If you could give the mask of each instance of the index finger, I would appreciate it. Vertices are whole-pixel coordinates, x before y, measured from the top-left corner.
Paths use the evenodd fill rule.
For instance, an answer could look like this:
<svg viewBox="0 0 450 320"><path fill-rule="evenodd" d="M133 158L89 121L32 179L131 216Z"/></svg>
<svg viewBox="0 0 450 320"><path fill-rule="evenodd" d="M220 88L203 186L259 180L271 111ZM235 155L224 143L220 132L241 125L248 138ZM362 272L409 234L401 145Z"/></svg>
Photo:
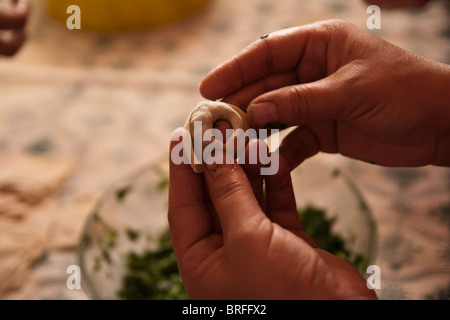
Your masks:
<svg viewBox="0 0 450 320"><path fill-rule="evenodd" d="M327 44L329 39L329 30L322 22L310 25L285 29L263 37L251 44L241 52L216 68L207 75L200 85L200 92L205 98L214 100L228 96L240 89L274 74L279 74L294 70L300 73L300 82L305 82L320 79L326 72Z"/></svg>

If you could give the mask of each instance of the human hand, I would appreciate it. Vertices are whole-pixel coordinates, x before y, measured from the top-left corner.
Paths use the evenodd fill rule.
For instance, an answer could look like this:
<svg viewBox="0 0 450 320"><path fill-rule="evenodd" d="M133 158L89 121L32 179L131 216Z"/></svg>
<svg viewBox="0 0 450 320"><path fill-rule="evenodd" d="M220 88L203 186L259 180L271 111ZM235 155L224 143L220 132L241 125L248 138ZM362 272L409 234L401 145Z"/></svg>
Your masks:
<svg viewBox="0 0 450 320"><path fill-rule="evenodd" d="M313 24L279 31L257 40L240 53L211 72L200 85L201 94L208 99L220 99L245 109L253 126L262 127L267 124L280 123L286 126L299 126L283 140L280 149L287 159L292 169L305 159L319 152L338 153L360 160L387 166L420 166L429 164L450 166L450 81L450 67L424 58L399 48L344 21L324 21Z"/></svg>
<svg viewBox="0 0 450 320"><path fill-rule="evenodd" d="M12 36L7 39L0 39L0 55L9 56L13 56L18 51L25 41L26 36L25 35L24 29L27 19L29 12L29 5L28 0L11 0L15 6L11 10L5 11L0 11L0 31L10 31Z"/></svg>
<svg viewBox="0 0 450 320"><path fill-rule="evenodd" d="M378 5L380 8L385 9L408 8L421 8L427 4L430 0L363 0L369 5Z"/></svg>
<svg viewBox="0 0 450 320"><path fill-rule="evenodd" d="M195 174L188 164L175 165L171 160L170 169L169 198L168 218L172 242L178 262L179 271L188 294L193 299L376 299L373 290L369 290L363 277L346 262L322 250L304 233L299 219L288 166L280 157L280 168L278 174L266 177L265 183L266 191L265 201L263 201L262 178L259 173L259 168L254 165L244 165L245 171L238 164L210 165L204 174ZM182 137L182 130L174 132L171 144L171 153Z"/></svg>

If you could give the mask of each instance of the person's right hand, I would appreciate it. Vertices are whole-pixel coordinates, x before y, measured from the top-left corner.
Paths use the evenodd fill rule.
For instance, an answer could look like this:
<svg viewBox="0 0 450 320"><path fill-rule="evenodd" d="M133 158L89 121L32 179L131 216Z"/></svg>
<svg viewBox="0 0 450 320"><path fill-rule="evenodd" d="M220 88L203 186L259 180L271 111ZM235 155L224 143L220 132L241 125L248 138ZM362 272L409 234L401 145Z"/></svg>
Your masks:
<svg viewBox="0 0 450 320"><path fill-rule="evenodd" d="M0 55L9 56L14 56L21 47L25 41L25 34L24 29L27 19L29 12L29 5L28 0L11 0L15 6L11 10L5 11L7 10L1 11L0 9L0 31L11 31L11 37L6 40L0 38Z"/></svg>
<svg viewBox="0 0 450 320"><path fill-rule="evenodd" d="M257 40L236 56L216 68L201 82L200 91L205 98L223 100L247 110L252 126L259 128L277 123L287 126L299 126L284 139L280 148L292 168L318 152L338 153L361 160L387 166L420 166L428 164L450 166L450 66L426 59L397 47L346 22L332 20L279 31Z"/></svg>

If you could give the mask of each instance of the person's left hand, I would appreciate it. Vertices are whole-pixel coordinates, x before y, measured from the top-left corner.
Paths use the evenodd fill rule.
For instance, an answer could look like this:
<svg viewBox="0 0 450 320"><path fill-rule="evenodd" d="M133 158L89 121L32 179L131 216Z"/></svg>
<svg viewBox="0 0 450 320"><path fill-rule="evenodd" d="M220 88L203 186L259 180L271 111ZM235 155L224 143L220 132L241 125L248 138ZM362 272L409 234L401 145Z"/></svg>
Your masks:
<svg viewBox="0 0 450 320"><path fill-rule="evenodd" d="M2 11L0 9L0 31L10 31L11 35L8 39L4 39L0 38L0 55L9 56L15 55L22 46L26 38L24 30L28 16L29 12L29 4L28 0L11 0L14 5L12 9L7 11L6 10Z"/></svg>
<svg viewBox="0 0 450 320"><path fill-rule="evenodd" d="M280 156L279 170L276 175L265 177L265 200L263 194L263 180L257 165L243 165L245 171L237 164L214 164L207 166L207 171L203 174L195 174L188 163L176 165L170 160L169 206L168 215L171 237L178 263L180 274L188 294L193 299L281 299L285 300L302 299L376 299L375 293L367 288L365 279L348 263L321 249L304 233L299 218L288 165ZM170 151L182 140L183 130L174 131Z"/></svg>

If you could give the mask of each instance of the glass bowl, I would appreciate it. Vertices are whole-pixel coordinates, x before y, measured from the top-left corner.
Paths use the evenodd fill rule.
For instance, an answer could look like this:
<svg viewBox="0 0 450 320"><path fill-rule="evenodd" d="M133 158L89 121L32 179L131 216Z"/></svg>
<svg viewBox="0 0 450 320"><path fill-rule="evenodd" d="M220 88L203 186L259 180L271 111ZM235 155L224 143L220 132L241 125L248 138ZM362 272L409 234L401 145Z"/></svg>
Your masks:
<svg viewBox="0 0 450 320"><path fill-rule="evenodd" d="M79 252L80 265L82 273L82 284L88 296L93 299L141 299L143 295L139 296L123 295L124 284L130 285L134 288L137 282L148 281L150 276L155 277L154 266L171 265L163 270L163 274L170 270L171 282L166 279L157 279L158 285L166 294L152 295L152 299L169 299L186 298L176 266L168 237L167 207L168 197L168 162L164 159L163 161L150 165L119 181L108 190L100 200L87 221L80 241ZM362 275L366 276L366 268L375 260L376 246L376 226L366 202L358 190L348 177L335 167L330 167L317 156L304 163L292 172L292 176L296 198L305 229L315 240L338 250L334 253L353 264ZM152 265L145 266L142 273L142 264L139 277L131 277L131 284L125 281L130 274L130 265L138 265L144 263L138 258L144 256L152 251ZM166 237L164 257L158 252L162 237ZM169 291L166 286L174 286Z"/></svg>

